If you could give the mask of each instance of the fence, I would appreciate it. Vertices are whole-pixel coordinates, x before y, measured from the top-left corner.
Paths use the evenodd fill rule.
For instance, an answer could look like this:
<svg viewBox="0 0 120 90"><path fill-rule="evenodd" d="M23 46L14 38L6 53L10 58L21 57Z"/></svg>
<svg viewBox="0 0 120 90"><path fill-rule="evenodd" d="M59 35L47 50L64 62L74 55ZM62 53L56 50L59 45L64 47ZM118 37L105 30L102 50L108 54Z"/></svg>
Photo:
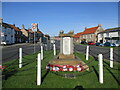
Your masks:
<svg viewBox="0 0 120 90"><path fill-rule="evenodd" d="M8 57L8 58L11 58L11 57L16 56L17 58L11 61L9 65L7 62L6 64L3 64L3 66L6 66L6 68L4 69L3 73L2 72L3 80L7 80L10 76L15 75L15 76L22 76L23 74L22 74L25 71L33 70L34 69L34 71L36 71L37 68L36 63L37 63L37 55L40 51L42 54L41 54L41 59L43 59L47 57L47 54L46 57L45 56L43 57L43 50L45 51L46 50L46 46L43 44L43 46L40 46L36 48L38 49L38 52L31 54L29 52L25 52L25 50L21 48L17 49L18 50L16 53ZM27 68L24 69L24 67L32 63L35 63L34 66L31 66L31 67ZM54 51L55 53L53 53L53 50L50 51L50 53L48 53L48 56L49 54L53 53L53 56L56 53L56 49L54 49ZM32 72L26 75L32 75L32 74L35 74L35 72ZM31 56L27 57L28 55L31 55ZM17 73L21 73L19 75ZM48 64L48 62L46 62L47 64L46 65ZM54 48L55 48L55 45L54 45ZM50 48L53 49L53 48ZM3 85L4 85L4 82ZM45 67L44 68L45 69ZM27 49L28 49L28 48ZM41 69L42 70L42 69ZM25 75L25 74L24 75Z"/></svg>
<svg viewBox="0 0 120 90"><path fill-rule="evenodd" d="M113 70L117 71L120 71L120 69L118 67L114 66L113 66L115 61L120 62L114 59L117 59L114 57L118 56L119 58L119 53L118 55L116 50L113 50L113 48L107 49L109 48L105 48L105 51L104 49L102 53L101 47L100 49L97 48L96 50L95 47L91 46L90 47L88 46L83 46L83 48L75 47L75 51L85 53L83 54L87 54L85 55L88 63L90 56L88 59L88 55L94 57L95 60L98 61L98 55L101 54L103 55L103 66L104 70L105 68L109 71L107 72L107 71L104 73L111 73L118 83L120 86L120 83L114 74L118 74L116 73L112 73L111 71L111 70L115 71ZM100 83L104 83L103 82L100 78ZM107 61L106 63L106 59L108 59ZM108 60L110 60L109 62L108 64ZM107 58L106 56L107 54ZM101 71L100 69L99 71Z"/></svg>
<svg viewBox="0 0 120 90"><path fill-rule="evenodd" d="M7 64L5 65L4 63L4 66L8 67L7 68L3 73L3 75L6 75L5 79L6 79L12 75L14 75L19 72L21 72L21 73L25 71L27 71L33 69L36 71L37 71L36 63L37 61L37 54L39 53L38 51L35 55L34 53L33 56L29 58L27 57L22 57L23 61L22 62L23 66L22 64L23 67L26 66L31 63L35 63L35 66L30 67L23 70L19 69L18 66L19 61L18 59L20 58L18 58L12 62L12 63L8 65ZM92 65L92 63L97 61L97 64L98 62L98 55L94 54L91 53L96 53L92 51L90 47L89 50L90 55L91 55L93 56L95 60L89 60L89 57L88 59L86 63L86 64L83 65L83 66L87 64L87 65L91 65L92 67L93 68L89 70L91 71L85 71L89 68L84 68L84 72L77 73L73 72L74 73L68 73L54 72L50 72L51 73L56 75L59 76L67 78L73 78L78 77L89 74L95 71L95 68L93 67L98 67L98 64L96 65ZM107 68L108 71L111 72L110 70L112 69L113 70L120 71L120 69L116 68L112 67L114 68L110 68L109 64L105 62L104 58L103 57L103 64L104 62L103 68ZM45 74L41 76L41 84L39 80L37 85L43 84L42 83L47 74L49 73L49 71L45 71L47 72ZM53 50L47 54L47 55L43 57L43 59L49 56L46 56L52 53L53 53L54 56L54 54L53 49L56 50L53 48L50 48ZM48 65L48 61L43 60L42 59L41 64L45 63L45 65ZM44 66L41 67L41 72L47 68ZM30 54L23 51L22 53L25 55L29 55ZM85 51L86 51L86 48L83 48L80 50ZM35 74L35 72L31 72L33 73L29 73L28 75ZM108 53L109 52L104 52L103 56L104 57L104 55ZM78 47L76 51L76 48L75 51L80 52L78 49L79 49ZM22 76L22 74L17 75L20 76ZM41 47L38 49L41 50ZM11 69L10 70L10 71L7 70ZM40 77L39 78L40 80Z"/></svg>

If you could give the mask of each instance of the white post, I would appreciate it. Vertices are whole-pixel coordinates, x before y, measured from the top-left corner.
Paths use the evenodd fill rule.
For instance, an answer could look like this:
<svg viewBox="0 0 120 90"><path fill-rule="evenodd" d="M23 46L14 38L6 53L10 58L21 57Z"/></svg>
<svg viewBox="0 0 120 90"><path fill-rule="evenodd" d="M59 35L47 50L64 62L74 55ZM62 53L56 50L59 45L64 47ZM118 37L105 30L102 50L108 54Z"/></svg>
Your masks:
<svg viewBox="0 0 120 90"><path fill-rule="evenodd" d="M56 54L56 48L54 43L53 45L54 53L54 57Z"/></svg>
<svg viewBox="0 0 120 90"><path fill-rule="evenodd" d="M39 52L38 56L37 65L37 85L41 85L41 54Z"/></svg>
<svg viewBox="0 0 120 90"><path fill-rule="evenodd" d="M113 68L113 48L110 48L110 67Z"/></svg>
<svg viewBox="0 0 120 90"><path fill-rule="evenodd" d="M86 60L88 60L89 54L89 46L87 46L86 53Z"/></svg>
<svg viewBox="0 0 120 90"><path fill-rule="evenodd" d="M43 60L43 46L41 44L41 60Z"/></svg>
<svg viewBox="0 0 120 90"><path fill-rule="evenodd" d="M101 54L98 55L99 63L99 81L102 85L103 83L103 55Z"/></svg>
<svg viewBox="0 0 120 90"><path fill-rule="evenodd" d="M22 48L19 48L19 68L22 68Z"/></svg>

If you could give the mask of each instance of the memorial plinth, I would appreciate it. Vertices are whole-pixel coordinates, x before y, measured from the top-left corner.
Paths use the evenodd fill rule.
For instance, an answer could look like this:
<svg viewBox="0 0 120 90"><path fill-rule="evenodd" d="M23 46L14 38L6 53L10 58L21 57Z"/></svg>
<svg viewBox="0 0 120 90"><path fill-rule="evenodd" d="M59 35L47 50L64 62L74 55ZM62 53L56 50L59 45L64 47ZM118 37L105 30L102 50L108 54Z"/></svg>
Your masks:
<svg viewBox="0 0 120 90"><path fill-rule="evenodd" d="M74 50L73 46L74 48L73 41L73 37L74 35L72 31L67 34L64 34L64 33L62 30L59 35L60 37L60 52L58 56L57 55L55 59L50 61L48 67L46 67L50 69L50 71L83 71L84 69L84 68L88 67L85 63L74 55ZM89 69L90 68L86 69L89 70Z"/></svg>

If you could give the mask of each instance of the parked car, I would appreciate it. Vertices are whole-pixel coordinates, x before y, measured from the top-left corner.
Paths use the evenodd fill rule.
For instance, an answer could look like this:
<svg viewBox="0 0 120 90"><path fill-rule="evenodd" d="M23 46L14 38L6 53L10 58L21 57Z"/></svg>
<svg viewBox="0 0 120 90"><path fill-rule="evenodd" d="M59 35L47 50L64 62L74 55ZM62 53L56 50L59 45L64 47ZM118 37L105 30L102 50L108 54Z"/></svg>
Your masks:
<svg viewBox="0 0 120 90"><path fill-rule="evenodd" d="M6 45L6 42L1 42L1 45Z"/></svg>
<svg viewBox="0 0 120 90"><path fill-rule="evenodd" d="M102 43L98 42L94 44L97 46L104 46Z"/></svg>
<svg viewBox="0 0 120 90"><path fill-rule="evenodd" d="M106 42L105 41L104 46L108 46L115 47L116 45L114 43Z"/></svg>
<svg viewBox="0 0 120 90"><path fill-rule="evenodd" d="M92 42L88 42L88 45L94 45L96 44Z"/></svg>
<svg viewBox="0 0 120 90"><path fill-rule="evenodd" d="M82 41L81 44L87 44L86 41Z"/></svg>
<svg viewBox="0 0 120 90"><path fill-rule="evenodd" d="M116 41L115 44L116 46L120 46L120 41Z"/></svg>

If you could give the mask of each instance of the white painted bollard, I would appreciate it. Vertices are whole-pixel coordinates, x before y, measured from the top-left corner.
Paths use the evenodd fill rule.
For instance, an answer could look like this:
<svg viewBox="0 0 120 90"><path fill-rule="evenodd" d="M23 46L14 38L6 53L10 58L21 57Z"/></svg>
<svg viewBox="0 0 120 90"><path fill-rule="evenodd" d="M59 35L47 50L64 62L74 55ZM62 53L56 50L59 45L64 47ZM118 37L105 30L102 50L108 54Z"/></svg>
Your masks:
<svg viewBox="0 0 120 90"><path fill-rule="evenodd" d="M102 85L103 83L103 55L101 54L98 55L99 63L99 81Z"/></svg>
<svg viewBox="0 0 120 90"><path fill-rule="evenodd" d="M110 48L110 67L113 68L113 48Z"/></svg>
<svg viewBox="0 0 120 90"><path fill-rule="evenodd" d="M43 46L41 44L41 60L43 60Z"/></svg>
<svg viewBox="0 0 120 90"><path fill-rule="evenodd" d="M54 53L54 57L56 54L56 48L54 43L53 45Z"/></svg>
<svg viewBox="0 0 120 90"><path fill-rule="evenodd" d="M19 68L22 68L22 48L19 48Z"/></svg>
<svg viewBox="0 0 120 90"><path fill-rule="evenodd" d="M41 54L39 52L37 62L37 85L41 85Z"/></svg>
<svg viewBox="0 0 120 90"><path fill-rule="evenodd" d="M89 46L87 46L86 53L86 60L88 60L89 54Z"/></svg>

